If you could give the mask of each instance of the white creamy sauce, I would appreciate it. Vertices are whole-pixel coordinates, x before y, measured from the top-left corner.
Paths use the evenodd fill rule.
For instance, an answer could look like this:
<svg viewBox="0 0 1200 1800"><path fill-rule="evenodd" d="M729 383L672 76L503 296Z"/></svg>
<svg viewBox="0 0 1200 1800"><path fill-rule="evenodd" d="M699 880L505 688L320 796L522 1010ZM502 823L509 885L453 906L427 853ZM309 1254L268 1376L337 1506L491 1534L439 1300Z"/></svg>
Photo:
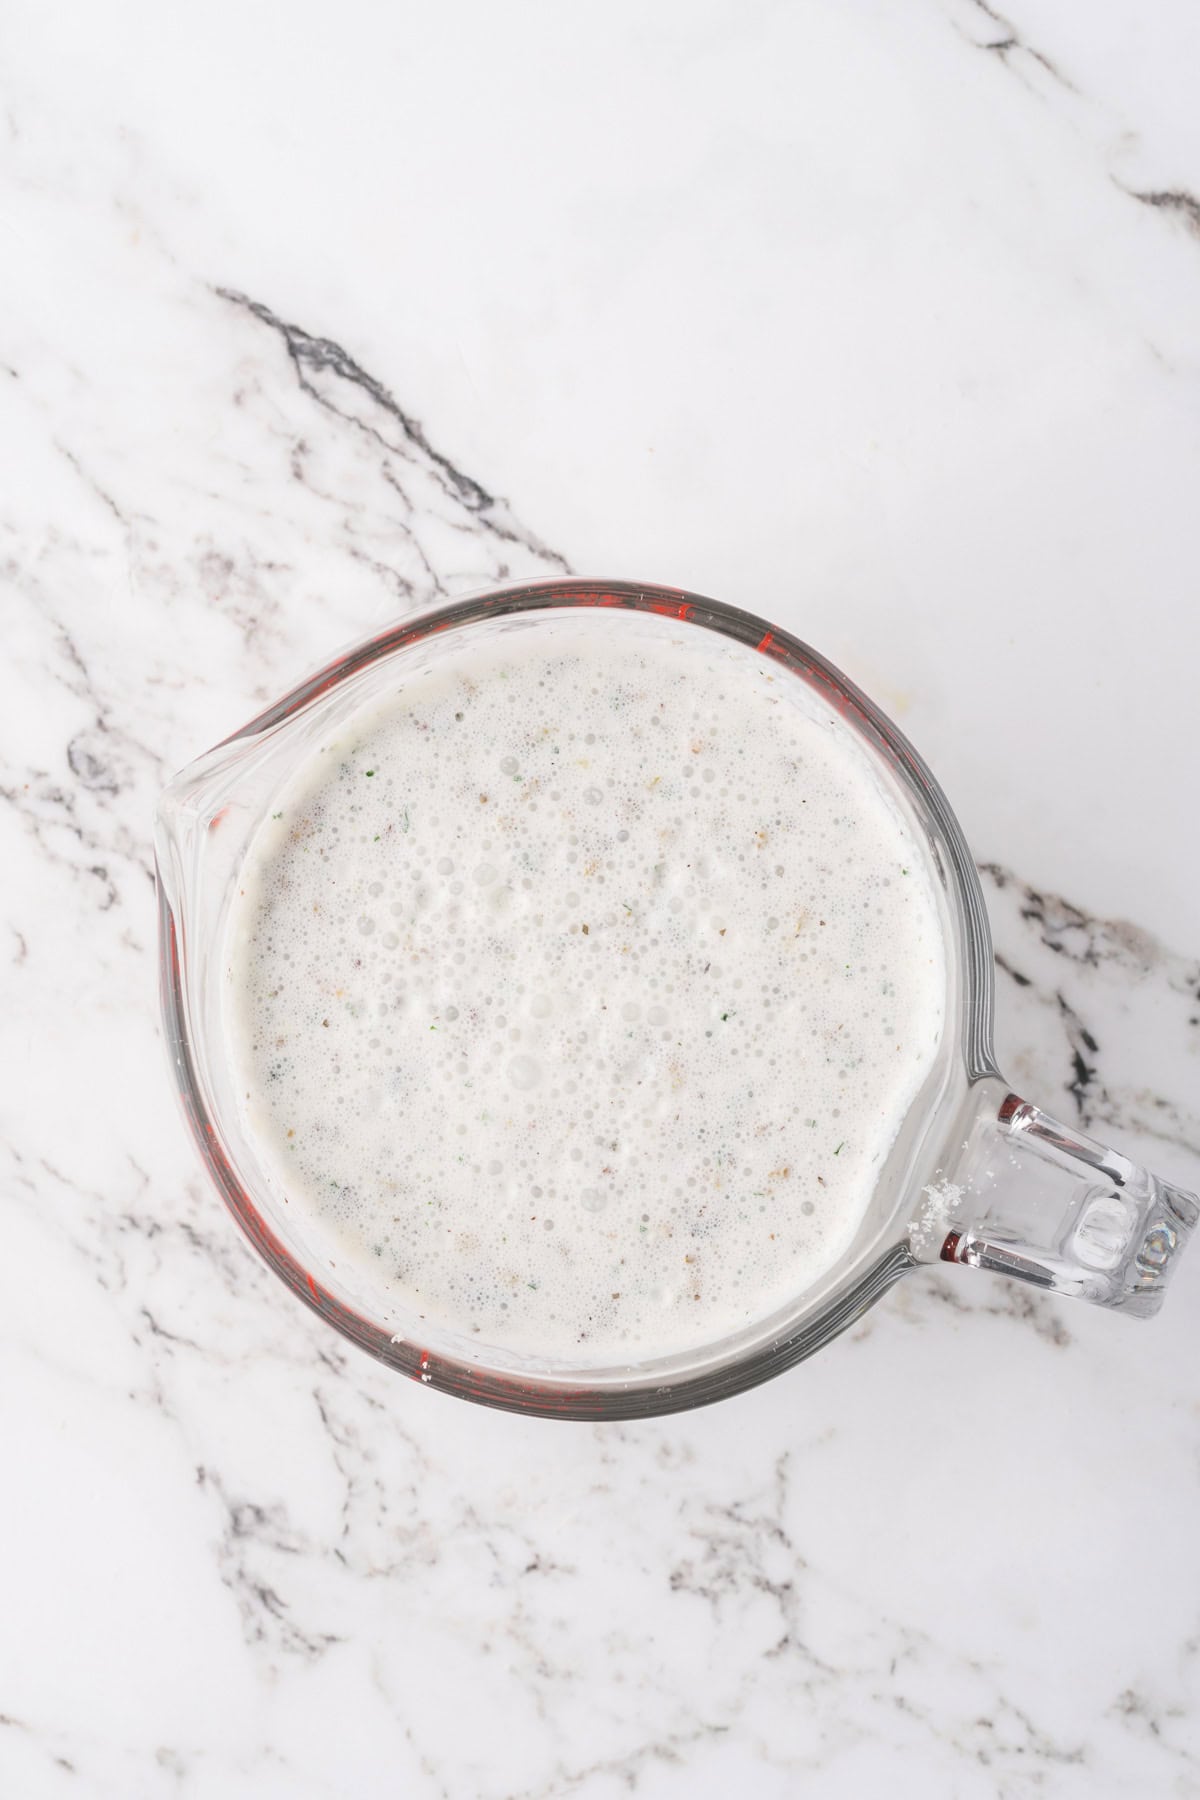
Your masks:
<svg viewBox="0 0 1200 1800"><path fill-rule="evenodd" d="M231 917L225 957L227 1017L244 1116L271 1181L410 1315L514 1351L593 1363L660 1357L720 1338L803 1293L851 1243L897 1130L936 1057L946 1001L945 947L928 859L863 747L814 692L776 663L704 630L640 616L583 613L512 630L478 649L468 634L434 666L398 665L395 695L355 716L294 774L256 840Z"/></svg>

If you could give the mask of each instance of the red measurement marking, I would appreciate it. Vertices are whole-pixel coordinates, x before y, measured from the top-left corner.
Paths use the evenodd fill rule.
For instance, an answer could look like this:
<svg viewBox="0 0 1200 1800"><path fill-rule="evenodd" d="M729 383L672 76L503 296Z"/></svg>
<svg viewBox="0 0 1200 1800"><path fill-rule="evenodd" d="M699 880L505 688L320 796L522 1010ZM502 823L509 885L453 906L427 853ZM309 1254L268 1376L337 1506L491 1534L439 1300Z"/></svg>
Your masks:
<svg viewBox="0 0 1200 1800"><path fill-rule="evenodd" d="M755 646L757 652L770 657L788 666L792 666L794 662L792 653L786 644L780 643L775 637L772 631L768 630Z"/></svg>
<svg viewBox="0 0 1200 1800"><path fill-rule="evenodd" d="M958 1232L952 1232L947 1235L940 1252L940 1259L952 1262L957 1261L957 1252L963 1235Z"/></svg>

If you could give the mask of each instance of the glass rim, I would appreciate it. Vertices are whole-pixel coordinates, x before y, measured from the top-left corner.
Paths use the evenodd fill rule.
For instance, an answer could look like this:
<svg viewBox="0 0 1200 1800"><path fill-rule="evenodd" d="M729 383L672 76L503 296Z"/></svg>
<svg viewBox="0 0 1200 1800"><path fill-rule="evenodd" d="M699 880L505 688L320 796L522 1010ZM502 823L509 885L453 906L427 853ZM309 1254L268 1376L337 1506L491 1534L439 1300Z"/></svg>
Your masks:
<svg viewBox="0 0 1200 1800"><path fill-rule="evenodd" d="M907 1242L896 1242L851 1273L816 1314L747 1351L719 1357L716 1339L707 1365L671 1374L653 1364L564 1374L503 1372L390 1335L385 1329L332 1294L278 1237L233 1165L205 1096L193 1046L179 926L156 861L159 914L160 999L168 1052L187 1125L212 1180L246 1237L280 1280L318 1316L383 1364L441 1392L516 1413L581 1420L625 1420L690 1409L745 1391L796 1364L841 1331L916 1263ZM939 785L916 750L880 709L837 668L795 635L748 612L681 589L626 582L565 578L519 583L468 596L398 622L338 655L214 747L209 756L279 728L365 670L439 633L497 618L581 607L649 613L713 631L771 658L813 686L888 765L935 831L935 843L950 865L943 871L957 926L955 950L963 984L960 1055L970 1081L996 1072L991 1048L992 976L990 933L975 867L960 827ZM165 807L194 764L166 788L160 807ZM704 1364L704 1349L691 1353L693 1364Z"/></svg>

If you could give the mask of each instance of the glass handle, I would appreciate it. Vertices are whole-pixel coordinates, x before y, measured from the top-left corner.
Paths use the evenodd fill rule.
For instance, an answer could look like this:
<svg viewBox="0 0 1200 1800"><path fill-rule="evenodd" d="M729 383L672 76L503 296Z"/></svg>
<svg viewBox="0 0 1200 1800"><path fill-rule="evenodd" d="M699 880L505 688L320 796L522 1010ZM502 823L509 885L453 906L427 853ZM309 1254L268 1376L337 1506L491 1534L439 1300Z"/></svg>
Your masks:
<svg viewBox="0 0 1200 1800"><path fill-rule="evenodd" d="M969 1108L955 1139L959 1153L920 1197L909 1236L913 1254L920 1261L943 1260L1001 1273L1140 1317L1156 1314L1182 1251L1200 1216L1198 1199L1051 1117L991 1076L973 1086Z"/></svg>

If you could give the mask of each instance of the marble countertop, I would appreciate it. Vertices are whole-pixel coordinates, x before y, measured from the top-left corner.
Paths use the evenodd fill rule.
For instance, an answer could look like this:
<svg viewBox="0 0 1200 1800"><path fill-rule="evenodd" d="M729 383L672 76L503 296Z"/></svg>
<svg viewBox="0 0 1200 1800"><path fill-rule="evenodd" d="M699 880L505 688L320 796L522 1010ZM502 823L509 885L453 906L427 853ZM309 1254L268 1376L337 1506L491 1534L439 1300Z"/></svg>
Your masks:
<svg viewBox="0 0 1200 1800"><path fill-rule="evenodd" d="M3 1256L0 1260L0 1792L9 1800L334 1800L354 1792L413 1800L649 1800L1200 1796L1200 1252L1181 1270L1161 1319L1142 1325L962 1269L915 1276L813 1362L744 1398L698 1414L609 1428L518 1421L419 1390L343 1346L258 1266L204 1181L171 1099L157 1016L150 814L165 778L343 642L442 594L558 569L689 585L769 615L819 645L894 714L941 775L981 862L998 951L1000 1061L1022 1092L1191 1188L1200 1185L1195 679L1200 528L1200 25L1192 7L968 0L409 8L83 6L9 8L0 85L0 593L0 894Z"/></svg>

